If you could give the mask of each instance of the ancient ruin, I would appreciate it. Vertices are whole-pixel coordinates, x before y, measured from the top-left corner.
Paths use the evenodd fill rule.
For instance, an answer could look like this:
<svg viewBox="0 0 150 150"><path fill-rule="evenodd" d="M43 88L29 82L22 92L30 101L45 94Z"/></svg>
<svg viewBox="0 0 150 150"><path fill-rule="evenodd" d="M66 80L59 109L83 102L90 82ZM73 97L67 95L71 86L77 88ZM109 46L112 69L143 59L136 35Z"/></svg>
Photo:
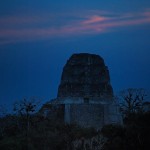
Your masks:
<svg viewBox="0 0 150 150"><path fill-rule="evenodd" d="M110 83L110 78L108 69L104 62L103 58L98 55L85 53L81 53L79 54L73 54L67 62L63 69L60 85L59 85L57 98L51 101L50 104L64 106L64 122L70 124L74 123L79 125L83 127L93 127L97 129L101 129L104 125L109 124L122 124L121 114L120 116L118 105L115 100L112 87Z"/></svg>
<svg viewBox="0 0 150 150"><path fill-rule="evenodd" d="M109 96L112 97L113 95L113 91L111 86L110 83L109 71L108 70L104 63L104 61L100 56L91 54L75 54L73 55L72 55L70 59L69 59L64 67L63 71L60 85L58 91L58 98L63 99L67 97L84 98L96 98Z"/></svg>

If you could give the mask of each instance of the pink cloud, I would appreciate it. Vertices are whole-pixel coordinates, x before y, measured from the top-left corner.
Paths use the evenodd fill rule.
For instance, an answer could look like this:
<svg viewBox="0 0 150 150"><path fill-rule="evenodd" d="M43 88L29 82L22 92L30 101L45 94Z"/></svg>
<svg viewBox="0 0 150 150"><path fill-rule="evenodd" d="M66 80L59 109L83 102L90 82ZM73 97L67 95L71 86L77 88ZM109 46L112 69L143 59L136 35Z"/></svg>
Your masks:
<svg viewBox="0 0 150 150"><path fill-rule="evenodd" d="M88 19L83 21L82 23L85 24L91 24L100 22L108 20L108 18L100 16L95 15L93 16L92 16Z"/></svg>
<svg viewBox="0 0 150 150"><path fill-rule="evenodd" d="M143 15L149 18L150 18L150 11L147 11L143 13Z"/></svg>
<svg viewBox="0 0 150 150"><path fill-rule="evenodd" d="M65 21L66 18L60 18L64 21L58 26L51 27L51 23L58 24L60 20L56 20L60 17L55 16L51 17L47 17L43 18L34 16L27 18L29 17L23 18L18 17L12 18L14 17L4 18L0 19L0 23L3 23L3 26L8 23L10 24L10 27L0 28L0 39L7 39L5 40L0 40L0 44L5 44L23 41L34 40L35 40L58 37L77 36L88 34L90 35L93 34L99 34L112 31L112 29L116 29L119 27L123 28L124 27L138 25L147 24L145 23L150 23L150 11L146 11L144 12L131 14L133 13L130 13L111 16L107 11L107 15L94 14L88 15L90 14L83 16L76 16L74 20L73 19ZM18 28L18 24L24 25L24 23L28 23L28 26L23 26L22 28ZM49 27L45 27L44 25L45 21L49 23ZM41 27L33 27L40 23L43 23ZM61 13L61 17L63 16Z"/></svg>

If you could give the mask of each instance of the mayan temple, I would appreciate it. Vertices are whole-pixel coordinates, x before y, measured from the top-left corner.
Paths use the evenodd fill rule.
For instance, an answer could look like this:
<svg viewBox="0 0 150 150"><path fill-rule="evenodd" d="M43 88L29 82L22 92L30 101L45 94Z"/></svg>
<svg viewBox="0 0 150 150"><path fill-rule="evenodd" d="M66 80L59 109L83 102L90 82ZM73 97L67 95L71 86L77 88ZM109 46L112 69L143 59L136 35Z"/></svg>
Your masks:
<svg viewBox="0 0 150 150"><path fill-rule="evenodd" d="M104 62L103 58L98 55L85 53L81 53L79 54L73 54L69 59L65 65L62 73L60 85L59 84L57 98L49 102L52 104L64 106L63 115L65 123L71 124L75 123L83 127L93 127L97 129L101 129L104 125L111 124L121 124L122 121L118 106L114 98L113 91L110 81L109 71L107 67Z"/></svg>

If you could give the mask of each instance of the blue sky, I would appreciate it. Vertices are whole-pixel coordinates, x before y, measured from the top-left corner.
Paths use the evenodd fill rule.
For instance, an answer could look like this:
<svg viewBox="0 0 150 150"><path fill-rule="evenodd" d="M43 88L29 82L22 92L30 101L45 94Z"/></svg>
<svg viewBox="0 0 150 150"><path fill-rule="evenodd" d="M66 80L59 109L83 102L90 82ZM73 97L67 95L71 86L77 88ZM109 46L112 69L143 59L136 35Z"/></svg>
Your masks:
<svg viewBox="0 0 150 150"><path fill-rule="evenodd" d="M5 105L11 105L17 100L27 97L28 98L34 96L39 98L43 103L51 99L56 97L62 71L63 67L70 56L74 53L79 53L84 52L97 54L103 57L110 71L111 81L115 94L122 89L133 87L134 88L144 88L148 91L150 91L150 68L149 70L150 62L150 0L141 1L137 0L128 1L118 0L95 1L81 0L72 1L68 0L54 0L56 1L47 0L43 1L39 0L35 1L31 0L6 0L4 1L0 1L0 104Z"/></svg>

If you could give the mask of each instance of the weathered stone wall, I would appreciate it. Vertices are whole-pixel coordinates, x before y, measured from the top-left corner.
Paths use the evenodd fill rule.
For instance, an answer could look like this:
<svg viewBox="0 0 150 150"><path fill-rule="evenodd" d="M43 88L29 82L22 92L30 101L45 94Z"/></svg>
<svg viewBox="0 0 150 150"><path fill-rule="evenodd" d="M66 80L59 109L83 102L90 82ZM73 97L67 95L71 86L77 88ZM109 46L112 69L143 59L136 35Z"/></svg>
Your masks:
<svg viewBox="0 0 150 150"><path fill-rule="evenodd" d="M65 121L68 123L76 123L81 126L84 127L94 127L98 129L99 129L103 126L104 122L104 109L103 105L99 104L69 104L65 105L65 112L66 110L65 115L66 113L65 117Z"/></svg>
<svg viewBox="0 0 150 150"><path fill-rule="evenodd" d="M121 115L119 111L119 105L117 103L113 102L114 103L106 104L103 105L104 109L104 123L105 125L110 124L122 124L122 119Z"/></svg>
<svg viewBox="0 0 150 150"><path fill-rule="evenodd" d="M65 116L64 118L66 123L75 123L83 127L93 127L97 129L101 129L104 125L111 124L121 124L122 122L122 120L118 110L118 108L116 105L112 104L66 104L65 107Z"/></svg>
<svg viewBox="0 0 150 150"><path fill-rule="evenodd" d="M88 54L83 53L79 54L75 54L70 57L63 69L62 77L61 78L61 82L58 89L58 97L62 97L60 98L67 97L99 97L103 95L108 95L112 96L113 95L113 91L111 86L110 83L109 71L108 70L106 65L105 67L104 61L100 56L92 54Z"/></svg>

